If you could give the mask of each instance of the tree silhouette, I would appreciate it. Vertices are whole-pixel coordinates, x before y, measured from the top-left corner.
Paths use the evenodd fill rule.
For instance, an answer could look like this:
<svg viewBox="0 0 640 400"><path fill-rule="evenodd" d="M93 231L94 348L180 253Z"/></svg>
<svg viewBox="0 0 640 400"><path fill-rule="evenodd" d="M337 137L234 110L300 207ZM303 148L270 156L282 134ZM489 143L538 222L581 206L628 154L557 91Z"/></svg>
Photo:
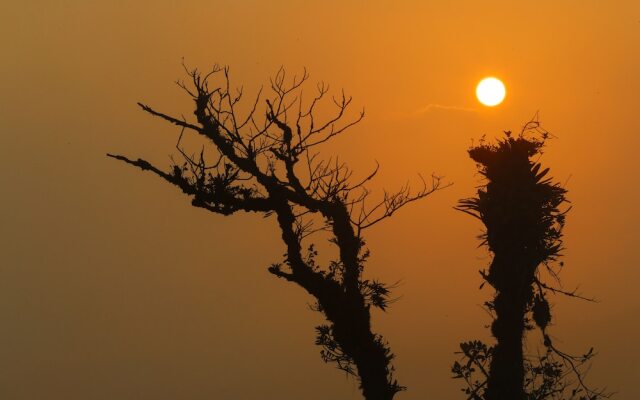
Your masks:
<svg viewBox="0 0 640 400"><path fill-rule="evenodd" d="M566 190L548 176L549 168L543 169L537 159L549 135L535 119L526 125L516 138L509 132L495 144L489 144L484 141L469 150L470 157L477 163L479 172L486 180L486 184L478 189L476 197L461 200L457 209L481 220L487 229L481 239L494 255L488 271L480 271L482 278L495 289L494 299L484 304L494 318L490 331L498 343L491 347L478 340L460 344L462 359L454 363L452 370L454 377L465 380L468 399L502 400L565 399L596 399L606 396L603 392L590 389L583 381L584 365L594 354L592 349L583 355L573 356L561 351L554 346L547 332L552 317L548 296L557 293L580 298L576 293L561 290L545 281L550 277L559 284L559 273L564 263L556 263L562 250L562 233L567 211ZM523 354L523 342L526 330L533 330L535 325L543 335L544 354L528 357Z"/></svg>
<svg viewBox="0 0 640 400"><path fill-rule="evenodd" d="M362 234L364 230L391 216L404 205L423 198L443 187L438 177L433 176L429 182L422 179L422 188L414 193L407 184L395 193L387 193L378 201L368 203L370 191L364 186L377 174L378 168L358 181L353 181L351 169L337 159L320 160L316 148L362 120L364 112L345 123L345 114L352 100L343 93L333 99L334 114L323 121L315 113L327 95L328 87L321 83L307 103L303 99L302 87L308 79L307 73L289 80L283 68L269 81L270 96L264 96L264 109L259 111L262 98L262 88L242 116L239 110L243 89L232 90L228 68L216 66L206 74L185 67L190 83L177 82L194 101L196 122L170 116L138 103L144 111L182 128L177 145L181 159L165 171L142 159L135 160L119 155L108 156L157 175L192 197L192 205L225 216L240 211L261 213L266 216L275 215L286 250L283 260L267 268L271 274L300 286L316 299L315 309L325 315L327 323L317 327L316 344L322 347L321 356L325 362L335 362L338 368L358 377L363 396L369 400L389 400L403 388L393 376L393 354L384 339L371 330L371 306L385 310L389 303L390 287L378 281L363 278L363 270L368 254ZM337 248L337 258L324 267L316 258L318 253L313 244L307 244L309 236L324 231ZM209 147L189 156L181 142L185 130L194 132L206 140Z"/></svg>

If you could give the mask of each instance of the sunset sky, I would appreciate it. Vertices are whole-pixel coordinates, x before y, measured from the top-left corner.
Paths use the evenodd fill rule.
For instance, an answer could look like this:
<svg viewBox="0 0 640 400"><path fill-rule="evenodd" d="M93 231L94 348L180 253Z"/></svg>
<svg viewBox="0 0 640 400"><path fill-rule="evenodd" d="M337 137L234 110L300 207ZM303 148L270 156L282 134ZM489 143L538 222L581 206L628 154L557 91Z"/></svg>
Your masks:
<svg viewBox="0 0 640 400"><path fill-rule="evenodd" d="M410 388L397 399L463 399L460 382L451 379L450 367L459 341L488 337L489 316L479 306L493 295L488 286L481 290L478 270L487 266L491 255L477 244L482 224L453 208L458 200L472 195L481 181L466 151L475 139L499 137L504 130L518 131L535 113L553 136L541 161L567 189L572 205L565 231L564 286L601 301L594 303L556 297L551 334L559 348L580 354L593 345L598 353L587 379L595 386L607 386L620 400L640 398L640 175L640 1L408 1L277 1L113 1L6 1L0 8L0 184L3 189L0 216L0 398L9 400L260 399L361 399L356 381L321 361L313 328L324 320L307 306L313 301L301 288L271 276L266 268L285 252L274 218L243 214L224 217L191 207L187 197L161 180L104 157L108 151L146 159L167 167L179 130L138 110L138 100L175 115L192 116L192 103L173 82L185 76L180 62L206 69L215 63L230 65L232 79L252 94L283 66L292 73L308 68L311 83L322 81L353 96L354 111L366 109L364 121L323 149L323 155L338 155L363 176L379 161L382 171L371 187L394 189L434 172L454 185L404 209L366 234L372 255L365 276L399 284L394 293L399 299L387 313L374 312L374 329L385 336L394 352L397 380ZM475 98L476 84L486 76L500 77L508 90L504 103L489 109Z"/></svg>

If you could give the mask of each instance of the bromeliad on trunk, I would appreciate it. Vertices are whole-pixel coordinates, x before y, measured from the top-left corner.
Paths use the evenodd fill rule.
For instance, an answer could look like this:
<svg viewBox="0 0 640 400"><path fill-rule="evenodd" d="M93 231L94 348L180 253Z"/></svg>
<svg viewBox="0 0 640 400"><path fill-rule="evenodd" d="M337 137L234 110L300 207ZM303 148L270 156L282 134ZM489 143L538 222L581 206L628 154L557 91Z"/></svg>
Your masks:
<svg viewBox="0 0 640 400"><path fill-rule="evenodd" d="M488 346L479 341L461 343L462 362L456 362L452 370L454 378L465 379L468 398L490 400L588 399L602 398L603 393L589 388L584 384L580 367L592 357L592 352L579 356L571 356L557 349L547 333L547 328L552 319L548 297L550 293L561 293L574 297L580 297L574 292L564 292L545 282L544 275L559 279L556 264L562 250L562 238L566 214L571 208L567 206L566 189L549 177L549 168L543 168L538 160L549 134L541 129L537 121L531 121L517 137L508 132L493 145L483 141L469 150L469 155L476 163L486 183L478 189L476 197L461 200L456 208L478 219L486 226L482 241L494 256L488 270L481 271L482 278L495 290L494 298L484 304L494 317L490 330L496 341L495 346ZM532 323L539 328L543 337L544 355L532 359L523 353L523 343L526 331L534 328ZM575 378L572 382L569 375Z"/></svg>

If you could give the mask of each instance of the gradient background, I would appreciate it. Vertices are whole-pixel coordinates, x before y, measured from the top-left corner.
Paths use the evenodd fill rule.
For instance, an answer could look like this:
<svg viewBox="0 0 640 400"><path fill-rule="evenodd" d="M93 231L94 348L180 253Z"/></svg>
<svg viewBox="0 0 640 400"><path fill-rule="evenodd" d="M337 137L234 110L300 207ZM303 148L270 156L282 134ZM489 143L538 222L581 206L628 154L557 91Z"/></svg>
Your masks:
<svg viewBox="0 0 640 400"><path fill-rule="evenodd" d="M492 292L480 289L478 270L489 263L487 251L477 248L480 223L452 209L458 199L471 195L480 180L465 152L473 138L498 136L503 129L517 130L539 109L543 125L560 139L551 141L543 160L557 179L567 184L573 205L566 230L565 285L602 300L599 304L556 298L553 338L567 351L581 352L593 345L599 351L588 380L619 392L618 399L640 398L640 308L638 152L640 148L640 1L625 1L271 1L38 1L4 2L0 7L0 186L3 191L0 212L0 394L3 399L360 399L355 381L320 361L312 328L323 319L306 306L311 300L300 288L272 277L265 269L284 252L274 220L253 215L219 216L191 207L186 197L160 180L105 157L105 152L117 152L167 165L178 131L138 110L134 103L141 100L169 113L191 115L191 105L172 81L183 76L180 60L205 68L216 62L230 65L236 82L253 91L282 65L294 72L306 65L313 81L326 80L335 89L343 87L368 114L362 123L324 149L327 154L339 154L363 175L378 160L383 168L375 187L396 188L419 173L440 173L455 185L409 207L367 234L372 256L366 276L402 282L394 293L402 298L386 313L374 313L375 329L386 336L397 356L397 377L410 388L399 399L462 399L458 382L451 379L449 369L460 340L486 337L488 318L479 306ZM480 106L473 96L476 83L487 74L501 77L509 90L504 104L493 109Z"/></svg>

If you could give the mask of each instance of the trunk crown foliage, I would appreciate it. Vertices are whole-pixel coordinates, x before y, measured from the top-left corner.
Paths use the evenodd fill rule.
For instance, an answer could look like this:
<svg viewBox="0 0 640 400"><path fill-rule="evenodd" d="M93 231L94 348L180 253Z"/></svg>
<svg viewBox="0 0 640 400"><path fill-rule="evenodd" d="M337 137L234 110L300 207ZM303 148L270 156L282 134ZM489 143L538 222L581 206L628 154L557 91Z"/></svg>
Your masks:
<svg viewBox="0 0 640 400"><path fill-rule="evenodd" d="M495 291L494 298L484 304L493 317L491 332L497 343L493 347L478 341L463 342L460 346L461 362L456 361L451 369L455 378L464 379L466 386L463 390L469 399L478 400L598 399L603 392L591 390L584 384L581 367L594 355L592 351L580 356L569 355L555 348L546 330L553 319L548 294L558 293L579 298L575 292L565 292L544 281L550 277L559 284L559 273L563 263L556 263L563 249L562 237L566 214L569 210L566 197L567 190L549 176L549 168L543 168L538 159L550 134L541 129L537 120L525 125L521 133L515 136L508 132L492 144L483 140L469 150L469 156L476 162L478 171L485 181L474 197L461 200L456 208L480 220L486 227L481 239L493 255L489 269L480 271L483 278ZM545 350L541 356L530 357L524 354L523 347L526 331L535 327L541 331Z"/></svg>
<svg viewBox="0 0 640 400"><path fill-rule="evenodd" d="M548 176L549 168L542 168L540 163L530 159L539 154L545 141L523 136L513 137L509 134L495 144L483 143L469 150L470 157L478 164L479 172L487 181L486 185L478 190L477 197L461 200L458 208L469 213L481 220L486 227L485 240L491 252L515 254L527 259L534 269L541 263L555 260L559 255L562 245L562 228L564 227L566 211L562 211L558 208L567 201L565 197L566 190ZM494 279L500 279L498 271Z"/></svg>

